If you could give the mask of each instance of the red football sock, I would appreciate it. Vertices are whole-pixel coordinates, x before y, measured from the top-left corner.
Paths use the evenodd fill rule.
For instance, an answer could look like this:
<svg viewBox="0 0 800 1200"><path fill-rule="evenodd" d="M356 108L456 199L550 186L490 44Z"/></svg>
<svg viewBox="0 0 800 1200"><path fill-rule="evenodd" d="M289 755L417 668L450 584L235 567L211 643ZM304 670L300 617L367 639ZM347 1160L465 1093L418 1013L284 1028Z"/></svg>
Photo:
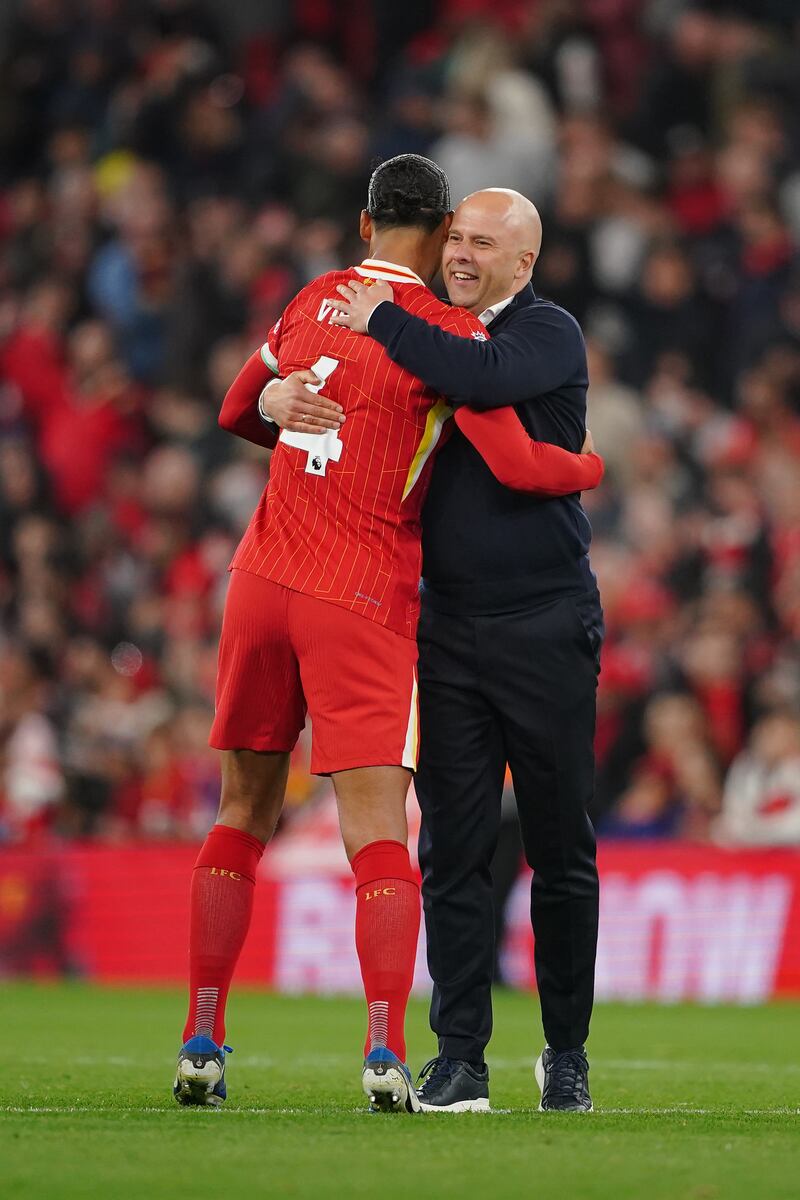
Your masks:
<svg viewBox="0 0 800 1200"><path fill-rule="evenodd" d="M386 1045L405 1063L404 1021L408 998L412 986L420 921L420 889L412 870L406 845L392 840L380 840L366 845L354 857L351 865L356 881L356 944L368 1008L368 1030L364 1054L376 1046Z"/></svg>
<svg viewBox="0 0 800 1200"><path fill-rule="evenodd" d="M210 831L195 863L191 886L190 961L189 1010L183 1036L184 1042L196 1035L211 1037L218 1045L223 1045L225 1037L224 1013L230 982L250 924L256 874L265 844L253 836L233 828L217 824Z"/></svg>

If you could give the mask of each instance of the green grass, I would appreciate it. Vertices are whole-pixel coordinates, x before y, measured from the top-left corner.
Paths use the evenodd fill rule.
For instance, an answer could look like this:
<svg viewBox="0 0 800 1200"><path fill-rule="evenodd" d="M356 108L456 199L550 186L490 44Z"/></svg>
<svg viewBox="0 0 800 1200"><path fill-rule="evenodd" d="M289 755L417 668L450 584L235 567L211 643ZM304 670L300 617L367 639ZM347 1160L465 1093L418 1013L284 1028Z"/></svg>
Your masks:
<svg viewBox="0 0 800 1200"><path fill-rule="evenodd" d="M392 1197L530 1197L544 1200L776 1200L800 1195L800 1005L746 1009L630 1006L598 1007L590 1047L595 1113L587 1116L539 1114L531 1064L540 1047L538 1016L530 997L500 994L496 1004L496 1031L490 1053L493 1114L369 1117L359 1087L362 1004L351 1000L291 999L238 991L229 1004L229 1035L237 1049L228 1070L231 1099L221 1112L179 1109L168 1092L184 1002L180 992L103 989L78 985L4 985L0 990L0 1026L5 1034L0 1081L0 1197L57 1199L231 1197ZM409 1012L410 1061L417 1066L433 1051L424 1005L416 1003Z"/></svg>

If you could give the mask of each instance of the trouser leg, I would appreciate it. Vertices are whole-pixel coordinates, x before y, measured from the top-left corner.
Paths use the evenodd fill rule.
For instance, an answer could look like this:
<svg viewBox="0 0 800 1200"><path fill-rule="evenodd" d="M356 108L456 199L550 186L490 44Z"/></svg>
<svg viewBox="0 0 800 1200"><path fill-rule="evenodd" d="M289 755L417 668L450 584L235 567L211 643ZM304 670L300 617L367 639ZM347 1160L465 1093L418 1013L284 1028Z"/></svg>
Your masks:
<svg viewBox="0 0 800 1200"><path fill-rule="evenodd" d="M521 835L515 800L512 795L508 809L504 795L497 847L491 865L495 922L495 948L493 977L496 983L504 983L500 960L506 928L506 911L515 884L519 876L522 857Z"/></svg>
<svg viewBox="0 0 800 1200"><path fill-rule="evenodd" d="M473 621L427 613L420 630L420 762L415 785L422 812L419 853L423 876L423 896L430 972L434 982L430 1025L438 1037L440 1054L480 1063L492 1030L491 989L494 955L494 916L490 863L497 843L505 754L497 715L475 687Z"/></svg>
<svg viewBox="0 0 800 1200"><path fill-rule="evenodd" d="M492 618L483 633L481 659L494 663L491 697L502 712L505 743L514 784L526 857L534 872L531 899L531 913L535 939L535 962L545 1034L548 1044L558 1051L580 1045L587 1039L593 1000L598 914L598 889L594 832L587 814L594 783L593 741L595 721L596 651L586 627L591 625L580 599L569 597L524 613Z"/></svg>

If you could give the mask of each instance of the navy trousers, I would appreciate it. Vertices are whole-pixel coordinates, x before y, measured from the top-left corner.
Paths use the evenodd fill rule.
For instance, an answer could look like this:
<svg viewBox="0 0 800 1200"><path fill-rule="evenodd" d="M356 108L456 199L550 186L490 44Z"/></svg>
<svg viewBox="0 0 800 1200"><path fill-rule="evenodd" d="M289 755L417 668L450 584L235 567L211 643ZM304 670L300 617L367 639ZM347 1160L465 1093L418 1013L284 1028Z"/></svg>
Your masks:
<svg viewBox="0 0 800 1200"><path fill-rule="evenodd" d="M497 843L506 762L511 769L526 859L533 870L531 912L535 941L535 965L546 1041L555 1051L579 1046L586 1040L592 1010L598 915L598 890L594 832L586 811L593 794L596 687L604 623L597 590L586 593L548 598L521 611L479 616L443 613L424 604L419 628L421 744L416 788L422 812L420 848L429 967L434 983L430 1023L439 1040L439 1054L480 1063L492 1031L491 993L495 930L490 863Z"/></svg>

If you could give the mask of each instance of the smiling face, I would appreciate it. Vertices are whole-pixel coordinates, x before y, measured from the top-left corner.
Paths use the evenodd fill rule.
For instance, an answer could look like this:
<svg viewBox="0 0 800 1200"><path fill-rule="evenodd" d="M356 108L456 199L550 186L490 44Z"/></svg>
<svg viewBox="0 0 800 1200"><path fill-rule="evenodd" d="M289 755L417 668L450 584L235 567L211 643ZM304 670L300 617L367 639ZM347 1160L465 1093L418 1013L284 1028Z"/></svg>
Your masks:
<svg viewBox="0 0 800 1200"><path fill-rule="evenodd" d="M487 189L466 198L456 210L443 252L442 272L450 300L478 315L488 307L519 291L528 283L541 243L541 225L535 206L518 193L501 189Z"/></svg>

